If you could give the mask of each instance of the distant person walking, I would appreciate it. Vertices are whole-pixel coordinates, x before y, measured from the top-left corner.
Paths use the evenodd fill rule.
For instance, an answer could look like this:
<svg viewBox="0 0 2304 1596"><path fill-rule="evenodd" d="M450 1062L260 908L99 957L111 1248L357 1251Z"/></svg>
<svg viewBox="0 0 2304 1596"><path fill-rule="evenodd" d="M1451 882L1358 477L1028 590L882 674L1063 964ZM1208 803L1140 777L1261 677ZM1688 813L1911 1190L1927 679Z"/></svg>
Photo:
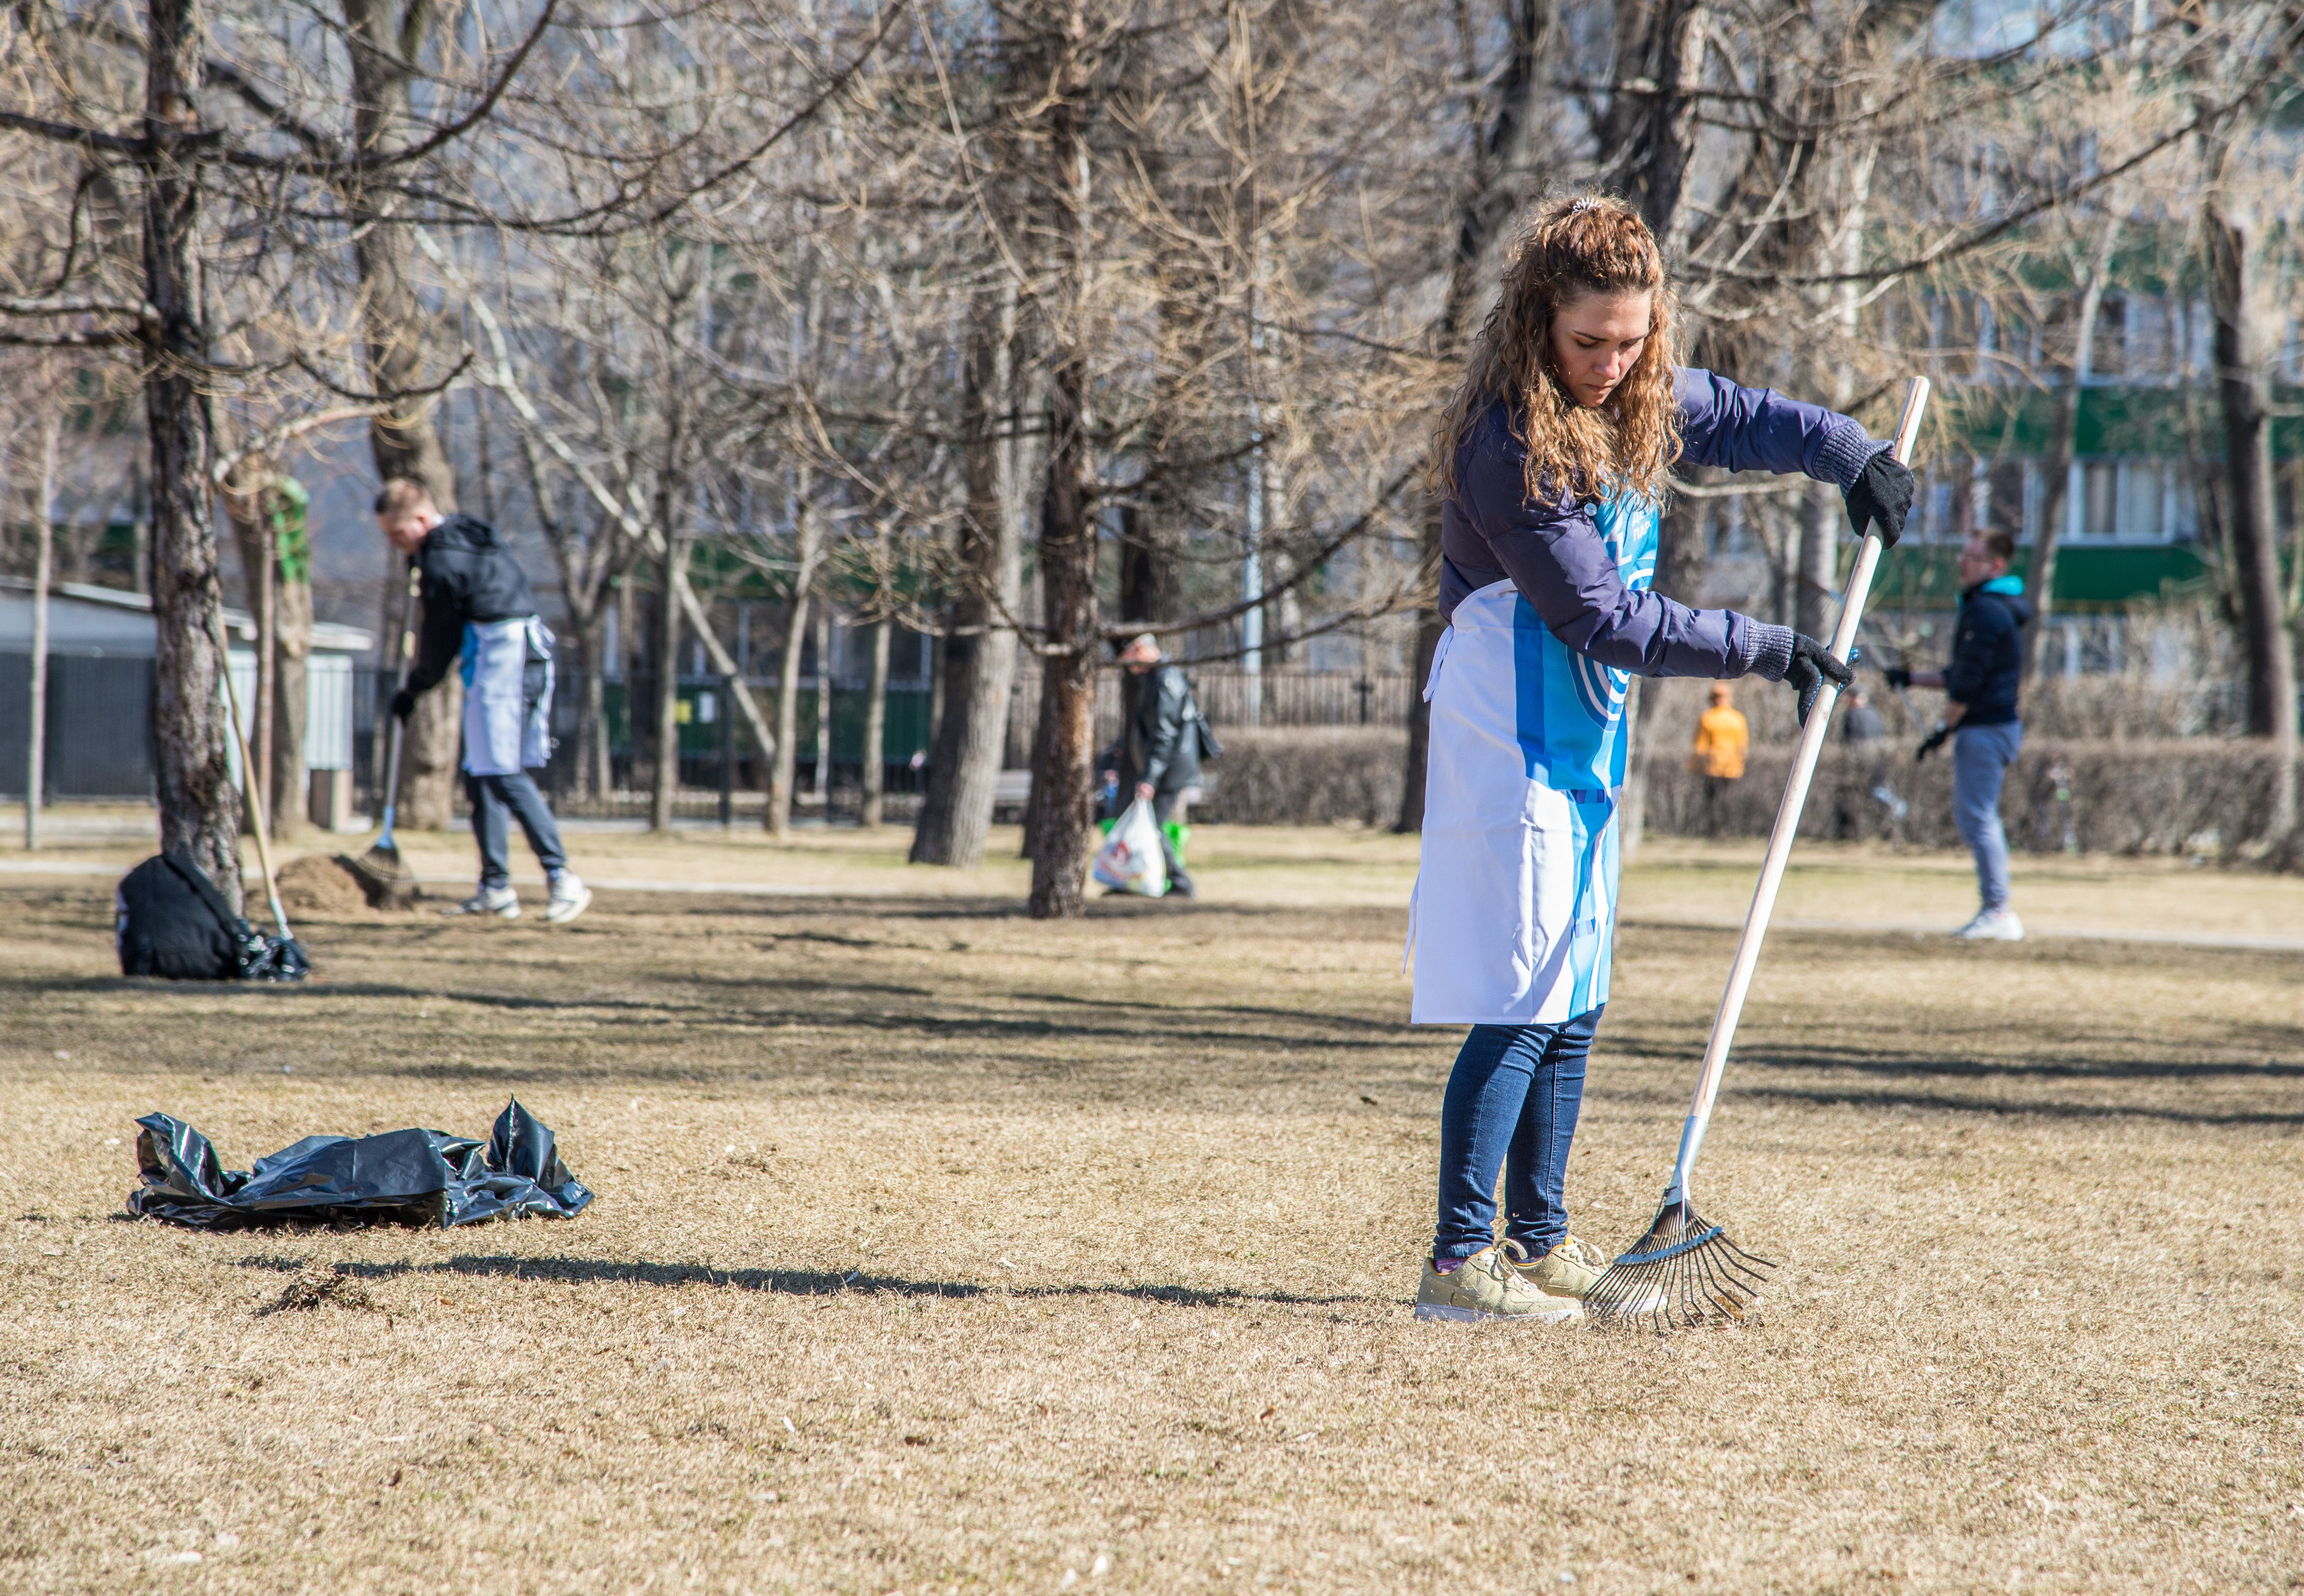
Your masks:
<svg viewBox="0 0 2304 1596"><path fill-rule="evenodd" d="M1127 670L1122 682L1122 736L1105 754L1104 777L1114 790L1114 811L1123 811L1133 798L1149 799L1160 827L1171 894L1191 898L1197 893L1169 825L1185 826L1190 797L1199 786L1203 753L1202 716L1182 669L1165 658L1156 638L1148 632L1131 640L1118 656Z"/></svg>
<svg viewBox="0 0 2304 1596"><path fill-rule="evenodd" d="M508 871L508 818L516 815L550 882L546 919L557 925L572 921L588 908L592 893L567 866L556 824L529 771L546 764L550 750L548 726L553 686L552 635L540 620L528 579L494 528L467 514L442 515L422 483L399 477L385 482L374 504L385 539L420 571L423 623L413 669L390 706L401 721L461 658L465 688L462 758L481 866L478 891L451 912L516 919L521 909Z"/></svg>
<svg viewBox="0 0 2304 1596"><path fill-rule="evenodd" d="M1748 721L1733 705L1732 685L1722 680L1710 685L1710 705L1700 718L1690 756L1690 769L1703 779L1703 811L1706 835L1718 835L1720 799L1731 785L1744 777L1749 739Z"/></svg>
<svg viewBox="0 0 2304 1596"><path fill-rule="evenodd" d="M1943 671L1891 669L1885 673L1891 687L1941 688L1949 700L1944 718L1917 752L1921 759L1953 737L1955 823L1974 857L1981 899L1979 913L1954 934L1965 940L2021 941L2022 923L2010 907L2009 851L1998 805L2006 772L2021 750L2022 728L2018 708L2023 629L2034 612L2021 595L2021 580L2007 573L2015 545L2007 532L1979 532L1967 540L1957 560L1962 589L1951 660Z"/></svg>

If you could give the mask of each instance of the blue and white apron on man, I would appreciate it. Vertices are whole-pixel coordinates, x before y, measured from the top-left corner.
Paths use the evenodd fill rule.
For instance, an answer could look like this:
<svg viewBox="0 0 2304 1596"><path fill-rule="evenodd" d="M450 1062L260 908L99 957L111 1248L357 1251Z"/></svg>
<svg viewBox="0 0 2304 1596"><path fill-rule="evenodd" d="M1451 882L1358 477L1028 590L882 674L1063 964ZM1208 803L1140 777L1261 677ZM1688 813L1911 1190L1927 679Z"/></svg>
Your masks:
<svg viewBox="0 0 2304 1596"><path fill-rule="evenodd" d="M473 775L505 775L546 765L550 753L549 721L553 690L552 634L540 620L533 616L467 624L460 671L466 688L463 716L463 769ZM524 678L529 663L541 662L544 687L532 705L525 702Z"/></svg>
<svg viewBox="0 0 2304 1596"><path fill-rule="evenodd" d="M1438 646L1424 696L1430 705L1426 809L1408 939L1415 967L1410 1023L1525 1025L1564 1022L1608 1001L1618 878L1618 804L1627 757L1623 711L1630 677L1580 655L1554 638L1510 579L1476 590L1460 603ZM1627 587L1646 590L1654 580L1658 532L1657 507L1642 498L1600 504L1595 521Z"/></svg>

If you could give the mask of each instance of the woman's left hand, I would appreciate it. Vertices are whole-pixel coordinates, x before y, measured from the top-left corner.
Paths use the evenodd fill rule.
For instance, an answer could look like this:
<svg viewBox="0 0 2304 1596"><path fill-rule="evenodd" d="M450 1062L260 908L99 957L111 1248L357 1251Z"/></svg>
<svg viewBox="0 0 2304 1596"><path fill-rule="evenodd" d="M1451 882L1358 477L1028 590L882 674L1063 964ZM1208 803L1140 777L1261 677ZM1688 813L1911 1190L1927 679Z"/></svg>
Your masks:
<svg viewBox="0 0 2304 1596"><path fill-rule="evenodd" d="M1853 681L1851 667L1834 657L1825 645L1804 634L1795 634L1791 661L1782 680L1798 693L1798 715L1803 726L1826 680L1839 688L1844 688Z"/></svg>

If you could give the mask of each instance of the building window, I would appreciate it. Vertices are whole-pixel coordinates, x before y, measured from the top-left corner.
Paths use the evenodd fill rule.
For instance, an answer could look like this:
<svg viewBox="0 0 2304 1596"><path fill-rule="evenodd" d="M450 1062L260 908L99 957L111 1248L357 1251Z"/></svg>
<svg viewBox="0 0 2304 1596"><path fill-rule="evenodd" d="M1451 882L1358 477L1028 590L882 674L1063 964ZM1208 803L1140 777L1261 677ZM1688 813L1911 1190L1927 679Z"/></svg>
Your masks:
<svg viewBox="0 0 2304 1596"><path fill-rule="evenodd" d="M2118 501L2118 464L2114 461L2088 461L2075 467L2079 478L2073 497L2079 519L2072 531L2077 536L2109 538L2116 536Z"/></svg>
<svg viewBox="0 0 2304 1596"><path fill-rule="evenodd" d="M2077 460L2072 467L2068 536L2138 544L2164 544L2190 540L2199 534L2198 496L2183 462L2161 459Z"/></svg>

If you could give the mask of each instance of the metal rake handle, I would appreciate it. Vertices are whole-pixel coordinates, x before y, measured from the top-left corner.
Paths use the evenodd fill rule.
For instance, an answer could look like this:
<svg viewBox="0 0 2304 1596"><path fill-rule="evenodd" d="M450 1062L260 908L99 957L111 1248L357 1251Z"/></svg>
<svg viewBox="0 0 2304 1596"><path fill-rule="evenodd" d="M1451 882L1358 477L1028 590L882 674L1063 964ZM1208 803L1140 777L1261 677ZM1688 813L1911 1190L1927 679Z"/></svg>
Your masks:
<svg viewBox="0 0 2304 1596"><path fill-rule="evenodd" d="M1804 725L1754 893L1708 1043L1665 1201L1682 1198L1708 1123L1742 1008L1746 999L1840 688L1826 680ZM1830 644L1832 656L1845 663L1850 655L1883 546L1876 528L1869 528L1861 541ZM1909 465L1930 390L1927 377L1911 378L1892 450L1897 461Z"/></svg>

